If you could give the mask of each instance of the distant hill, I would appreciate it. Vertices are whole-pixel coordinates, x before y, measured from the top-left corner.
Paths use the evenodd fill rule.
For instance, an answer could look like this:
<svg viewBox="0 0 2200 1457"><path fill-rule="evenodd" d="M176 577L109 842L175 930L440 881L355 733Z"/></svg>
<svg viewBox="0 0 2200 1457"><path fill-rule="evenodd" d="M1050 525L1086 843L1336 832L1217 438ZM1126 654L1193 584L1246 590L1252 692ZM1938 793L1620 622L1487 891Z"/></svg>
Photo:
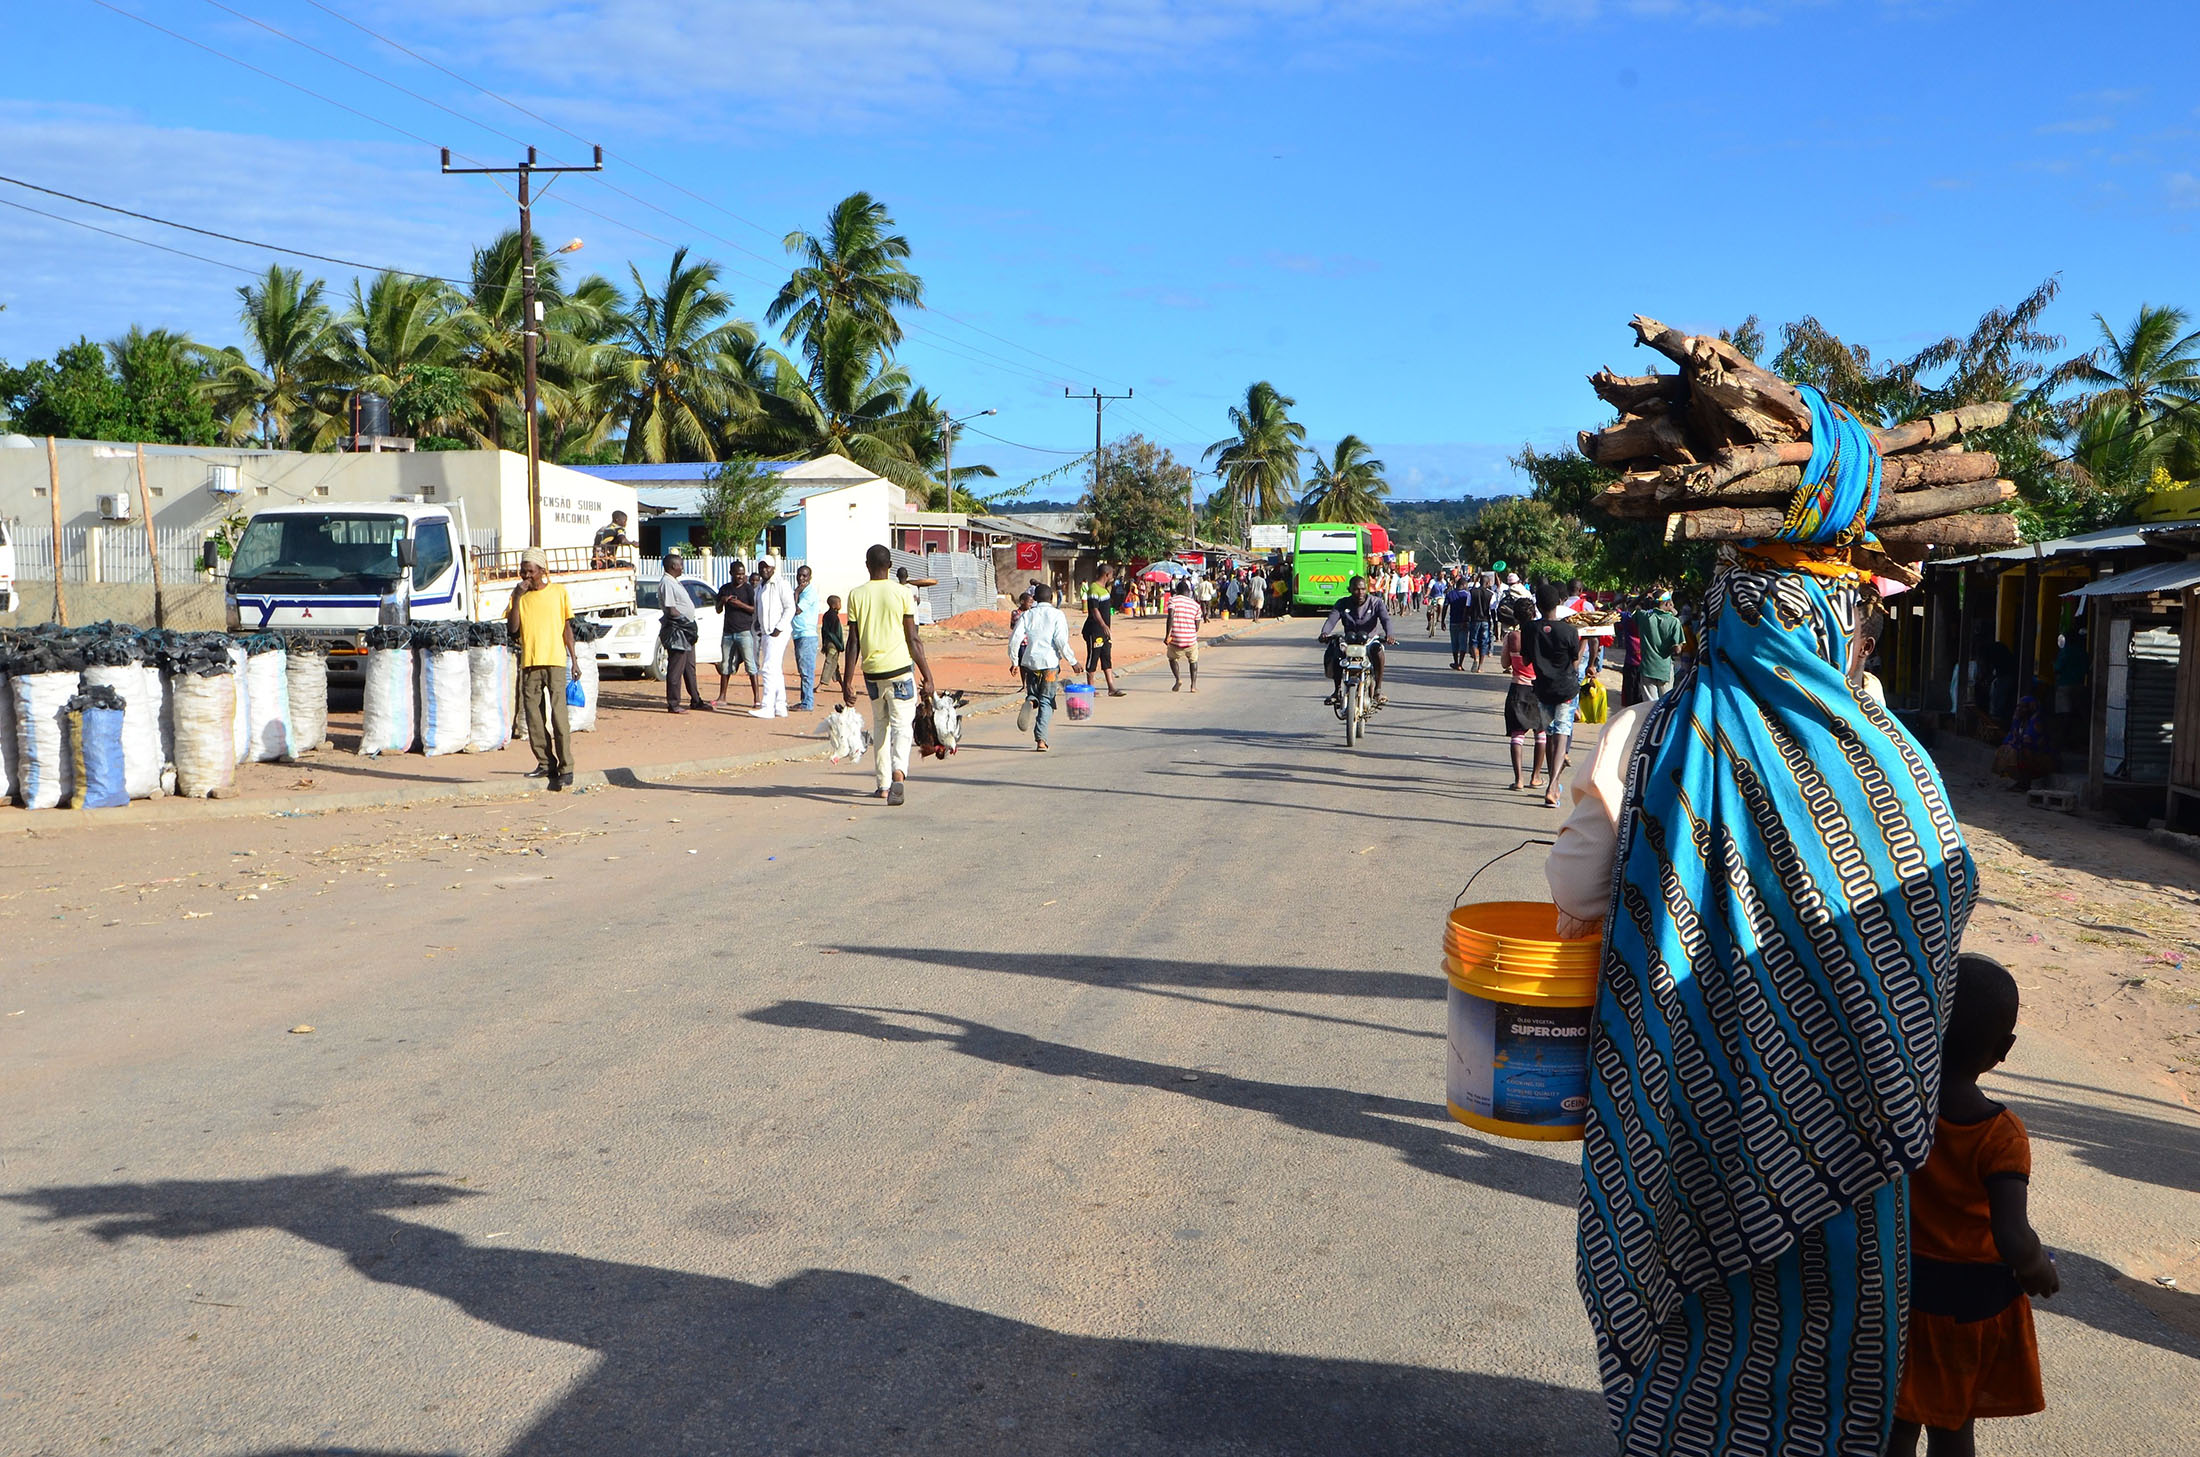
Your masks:
<svg viewBox="0 0 2200 1457"><path fill-rule="evenodd" d="M1013 515L1028 512L1068 512L1080 510L1081 497L1064 500L1022 500L997 503L992 509L996 514Z"/></svg>

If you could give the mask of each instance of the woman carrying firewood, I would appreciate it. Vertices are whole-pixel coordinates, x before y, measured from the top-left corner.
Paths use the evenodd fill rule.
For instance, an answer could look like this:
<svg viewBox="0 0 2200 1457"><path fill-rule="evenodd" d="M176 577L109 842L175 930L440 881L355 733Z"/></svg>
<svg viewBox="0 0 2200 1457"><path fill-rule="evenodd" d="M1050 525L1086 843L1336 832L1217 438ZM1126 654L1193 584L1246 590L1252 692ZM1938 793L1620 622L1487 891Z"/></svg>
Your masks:
<svg viewBox="0 0 2200 1457"><path fill-rule="evenodd" d="M1880 507L1881 459L1869 432L1807 388L1810 458L1771 538L1726 546L1700 616L1700 652L1671 692L1620 719L1572 786L1573 805L1547 867L1563 935L1604 927L1578 1233L1579 1281L1597 1338L1610 1418L1629 1457L1879 1457L1894 1418L1909 1240L1905 1175L1924 1161L1935 1133L1943 997L1975 894L1974 868L1932 762L1852 674L1851 640L1871 584L1850 562Z"/></svg>

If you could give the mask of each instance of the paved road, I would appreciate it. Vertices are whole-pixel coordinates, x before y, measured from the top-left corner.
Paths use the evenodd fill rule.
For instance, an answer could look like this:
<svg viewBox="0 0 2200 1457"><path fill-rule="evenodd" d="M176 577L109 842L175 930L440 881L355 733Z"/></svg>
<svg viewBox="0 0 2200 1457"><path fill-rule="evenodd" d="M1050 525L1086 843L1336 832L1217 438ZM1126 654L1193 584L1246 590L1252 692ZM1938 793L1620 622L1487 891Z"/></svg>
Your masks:
<svg viewBox="0 0 2200 1457"><path fill-rule="evenodd" d="M0 851L6 1081L0 1084L0 1448L31 1453L1520 1454L1606 1453L1590 1343L1572 1286L1573 1153L1483 1138L1453 1125L1441 1106L1442 1000L1433 951L1442 915L1472 868L1552 821L1504 785L1495 675L1462 681L1432 644L1409 636L1376 732L1349 754L1321 696L1304 623L1210 652L1197 697L1148 672L1039 757L994 717L949 768L921 770L905 809L865 801L859 772L816 767L547 801L29 842ZM2169 1411L2191 1431L2193 1348L2102 1321L2048 1332L2086 1358L2099 1399L1997 1451L2144 1452ZM1476 891L1537 893L1538 858L1503 861Z"/></svg>

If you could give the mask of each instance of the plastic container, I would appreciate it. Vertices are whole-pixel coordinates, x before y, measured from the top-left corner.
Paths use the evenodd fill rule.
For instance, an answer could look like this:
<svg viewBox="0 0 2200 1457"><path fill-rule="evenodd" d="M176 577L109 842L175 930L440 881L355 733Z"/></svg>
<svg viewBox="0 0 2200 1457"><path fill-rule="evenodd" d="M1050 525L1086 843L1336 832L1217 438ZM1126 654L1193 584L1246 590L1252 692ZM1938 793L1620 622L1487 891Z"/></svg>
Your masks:
<svg viewBox="0 0 2200 1457"><path fill-rule="evenodd" d="M1564 942L1556 936L1556 908L1547 902L1481 902L1453 910L1442 938L1448 986L1446 1103L1454 1119L1477 1129L1523 1140L1560 1141L1581 1139L1588 1100L1587 1054L1601 952L1601 934Z"/></svg>
<svg viewBox="0 0 2200 1457"><path fill-rule="evenodd" d="M1064 702L1068 719L1075 721L1089 720L1092 716L1095 696L1093 688L1088 684L1071 683L1064 686Z"/></svg>

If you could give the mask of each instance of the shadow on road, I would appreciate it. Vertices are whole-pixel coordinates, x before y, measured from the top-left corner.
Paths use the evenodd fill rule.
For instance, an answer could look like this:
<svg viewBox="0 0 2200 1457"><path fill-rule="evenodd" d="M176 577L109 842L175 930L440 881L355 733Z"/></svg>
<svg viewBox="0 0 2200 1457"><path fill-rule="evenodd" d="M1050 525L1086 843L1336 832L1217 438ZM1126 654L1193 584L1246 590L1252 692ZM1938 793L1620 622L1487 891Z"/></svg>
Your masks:
<svg viewBox="0 0 2200 1457"><path fill-rule="evenodd" d="M882 1277L813 1269L768 1286L684 1271L484 1244L400 1218L395 1211L452 1203L473 1194L419 1173L358 1174L341 1169L316 1175L51 1187L5 1196L54 1220L90 1220L99 1239L196 1239L271 1227L341 1254L362 1277L449 1301L477 1321L596 1352L596 1367L506 1449L507 1457L605 1457L609 1454L802 1454L1009 1453L1272 1454L1277 1457L1433 1451L1584 1454L1607 1449L1598 1396L1532 1381L1406 1366L1072 1335L926 1298Z"/></svg>
<svg viewBox="0 0 2200 1457"><path fill-rule="evenodd" d="M2064 1286L2054 1298L2034 1302L2035 1314L2068 1318L2108 1334L2154 1346L2182 1356L2200 1358L2200 1296L2128 1276L2107 1263L2058 1246L2052 1250ZM2052 1231L2046 1232L2052 1247Z"/></svg>
<svg viewBox="0 0 2200 1457"><path fill-rule="evenodd" d="M1031 955L923 948L844 945L835 948L845 954L884 958L979 972L998 972L1135 992L1229 1009L1366 1029L1410 1037L1444 1040L1444 1033L1260 1003L1247 1003L1194 994L1185 988L1219 991L1308 993L1442 1001L1445 984L1438 978L1391 972L1346 971L1302 966L1245 966L1118 956Z"/></svg>
<svg viewBox="0 0 2200 1457"><path fill-rule="evenodd" d="M1144 1087L1269 1116L1284 1125L1315 1133L1367 1142L1393 1151L1412 1167L1437 1175L1572 1209L1579 1198L1580 1174L1573 1165L1479 1141L1453 1121L1443 1106L1330 1087L1270 1082L1086 1050L947 1015L920 1011L787 1000L742 1015L762 1025L843 1033L887 1041L942 1044L965 1055L998 1065L1129 1087ZM889 1019L908 1018L927 1026Z"/></svg>
<svg viewBox="0 0 2200 1457"><path fill-rule="evenodd" d="M2139 1112L2049 1096L2029 1089L2011 1099L2015 1111L2034 1137L2069 1146L2083 1162L2102 1172L2141 1183L2200 1193L2200 1124L2188 1114L2180 1119L2155 1118ZM2048 1081L2000 1071L1993 1076L2040 1087ZM2087 1089L2098 1097L2121 1097L2105 1090ZM2124 1098L2125 1102L2144 1104L2144 1100Z"/></svg>

